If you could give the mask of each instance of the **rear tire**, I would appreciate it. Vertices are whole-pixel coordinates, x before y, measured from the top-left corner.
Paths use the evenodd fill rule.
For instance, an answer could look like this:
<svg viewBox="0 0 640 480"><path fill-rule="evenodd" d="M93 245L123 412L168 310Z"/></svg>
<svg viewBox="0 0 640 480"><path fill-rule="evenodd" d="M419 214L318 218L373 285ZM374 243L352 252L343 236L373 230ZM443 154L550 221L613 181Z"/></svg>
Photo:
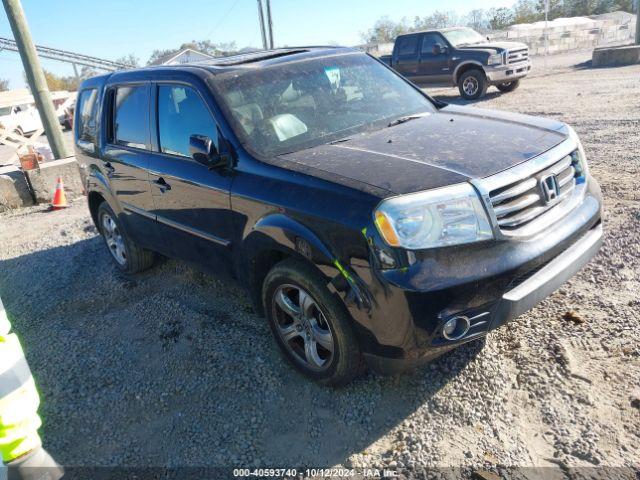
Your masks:
<svg viewBox="0 0 640 480"><path fill-rule="evenodd" d="M471 69L462 74L458 81L458 86L460 94L462 97L468 100L473 100L478 99L484 96L488 86L484 72L478 69Z"/></svg>
<svg viewBox="0 0 640 480"><path fill-rule="evenodd" d="M504 93L507 93L513 91L518 88L519 84L520 84L520 80L514 80L514 81L506 83L504 83L496 85L496 88L500 91Z"/></svg>
<svg viewBox="0 0 640 480"><path fill-rule="evenodd" d="M293 366L309 378L323 385L332 386L346 385L362 372L364 364L359 345L351 326L352 320L339 300L327 289L325 280L310 266L296 259L287 259L274 266L263 282L262 300L266 316L278 346Z"/></svg>
<svg viewBox="0 0 640 480"><path fill-rule="evenodd" d="M153 265L155 259L153 252L143 248L138 245L130 238L122 227L117 216L106 201L101 203L98 209L98 227L101 234L110 253L115 265L122 271L131 274L138 273L148 269Z"/></svg>

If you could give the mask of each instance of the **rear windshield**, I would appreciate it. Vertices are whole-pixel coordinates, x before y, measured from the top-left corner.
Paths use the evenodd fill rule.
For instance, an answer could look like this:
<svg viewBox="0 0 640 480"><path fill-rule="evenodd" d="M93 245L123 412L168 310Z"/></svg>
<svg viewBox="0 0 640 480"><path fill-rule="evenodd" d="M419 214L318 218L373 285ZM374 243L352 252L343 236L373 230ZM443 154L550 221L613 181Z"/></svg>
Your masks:
<svg viewBox="0 0 640 480"><path fill-rule="evenodd" d="M212 84L219 101L231 120L237 135L247 147L263 156L273 156L295 151L344 138L366 130L384 128L392 120L411 114L434 111L435 107L428 99L387 68L361 52L313 58L259 69L236 70L213 76Z"/></svg>

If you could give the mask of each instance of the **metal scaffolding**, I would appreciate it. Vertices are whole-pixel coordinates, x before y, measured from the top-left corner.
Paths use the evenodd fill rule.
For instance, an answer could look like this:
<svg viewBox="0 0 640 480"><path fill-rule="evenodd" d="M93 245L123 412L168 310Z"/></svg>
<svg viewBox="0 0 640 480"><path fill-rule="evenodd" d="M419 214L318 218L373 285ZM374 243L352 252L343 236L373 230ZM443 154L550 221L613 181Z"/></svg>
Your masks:
<svg viewBox="0 0 640 480"><path fill-rule="evenodd" d="M108 71L112 71L130 68L134 66L95 57L76 53L59 49L36 45L36 51L40 57L66 62L74 65L80 65ZM5 50L18 52L18 48L14 40L0 36L0 51Z"/></svg>

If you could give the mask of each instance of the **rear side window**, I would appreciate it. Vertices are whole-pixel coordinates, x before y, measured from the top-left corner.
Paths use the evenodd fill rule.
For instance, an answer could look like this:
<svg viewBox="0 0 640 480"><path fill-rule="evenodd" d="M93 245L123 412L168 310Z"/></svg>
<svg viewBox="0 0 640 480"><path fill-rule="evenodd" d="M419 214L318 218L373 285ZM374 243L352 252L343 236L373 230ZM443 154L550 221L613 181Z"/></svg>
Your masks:
<svg viewBox="0 0 640 480"><path fill-rule="evenodd" d="M399 55L415 54L417 50L419 36L415 35L400 37L397 40L397 50Z"/></svg>
<svg viewBox="0 0 640 480"><path fill-rule="evenodd" d="M158 89L158 118L160 150L164 153L188 157L191 157L189 148L190 136L195 134L207 136L212 139L214 145L218 146L217 127L208 109L196 91L190 87L162 85Z"/></svg>
<svg viewBox="0 0 640 480"><path fill-rule="evenodd" d="M95 142L96 134L97 101L97 89L89 89L81 91L79 95L76 110L76 130L78 139L91 142Z"/></svg>
<svg viewBox="0 0 640 480"><path fill-rule="evenodd" d="M149 142L149 90L147 85L142 85L138 86L128 86L118 87L115 93L113 135L115 142L120 145L136 148L147 149Z"/></svg>

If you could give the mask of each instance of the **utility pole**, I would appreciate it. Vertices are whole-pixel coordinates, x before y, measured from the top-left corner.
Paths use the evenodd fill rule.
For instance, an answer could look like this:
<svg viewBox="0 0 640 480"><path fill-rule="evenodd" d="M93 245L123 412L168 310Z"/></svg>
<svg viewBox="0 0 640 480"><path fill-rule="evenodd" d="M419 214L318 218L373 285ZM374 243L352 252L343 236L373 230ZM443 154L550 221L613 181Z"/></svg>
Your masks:
<svg viewBox="0 0 640 480"><path fill-rule="evenodd" d="M271 9L270 4L270 0L265 0L266 2L267 25L268 31L269 47L270 49L274 49L273 29L272 20Z"/></svg>
<svg viewBox="0 0 640 480"><path fill-rule="evenodd" d="M265 23L262 4L262 0L257 0L258 6L259 19L261 34L262 39L263 49L267 50L269 48L267 43L267 39L265 29Z"/></svg>
<svg viewBox="0 0 640 480"><path fill-rule="evenodd" d="M61 127L57 118L51 97L41 65L28 26L20 0L2 0L22 61L26 76L55 159L60 159L68 156L64 142Z"/></svg>
<svg viewBox="0 0 640 480"><path fill-rule="evenodd" d="M640 45L640 0L636 0L636 28L635 41L636 45Z"/></svg>

